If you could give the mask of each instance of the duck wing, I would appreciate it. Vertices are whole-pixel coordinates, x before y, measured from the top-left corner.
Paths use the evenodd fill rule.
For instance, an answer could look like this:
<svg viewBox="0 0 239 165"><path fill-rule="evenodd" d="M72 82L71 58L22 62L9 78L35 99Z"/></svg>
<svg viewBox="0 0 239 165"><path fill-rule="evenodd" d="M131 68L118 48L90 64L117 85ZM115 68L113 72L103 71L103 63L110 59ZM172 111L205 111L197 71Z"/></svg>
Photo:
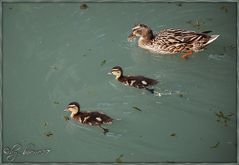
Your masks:
<svg viewBox="0 0 239 165"><path fill-rule="evenodd" d="M135 87L140 88L145 88L146 86L150 86L155 85L159 82L158 81L153 79L142 76L128 76L127 79L128 84Z"/></svg>
<svg viewBox="0 0 239 165"><path fill-rule="evenodd" d="M200 42L204 44L205 44L210 40L211 36L210 36L205 33L198 33L194 31L183 30L179 29L168 29L161 31L155 35L155 40L161 40L167 43L168 44L178 44L176 43L182 44L186 43L187 44L191 44L196 42Z"/></svg>
<svg viewBox="0 0 239 165"><path fill-rule="evenodd" d="M113 119L105 114L100 112L84 112L81 116L81 118L84 124L95 125L108 124L112 123Z"/></svg>

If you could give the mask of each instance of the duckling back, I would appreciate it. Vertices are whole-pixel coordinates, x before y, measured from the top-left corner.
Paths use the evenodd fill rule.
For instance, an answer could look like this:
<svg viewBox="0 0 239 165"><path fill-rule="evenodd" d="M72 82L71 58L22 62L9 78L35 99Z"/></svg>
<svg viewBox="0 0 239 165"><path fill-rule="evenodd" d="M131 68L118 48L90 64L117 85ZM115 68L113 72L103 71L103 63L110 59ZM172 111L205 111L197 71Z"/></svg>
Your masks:
<svg viewBox="0 0 239 165"><path fill-rule="evenodd" d="M111 124L113 120L113 119L105 114L100 112L81 112L73 118L81 123L91 125L95 126L94 125Z"/></svg>

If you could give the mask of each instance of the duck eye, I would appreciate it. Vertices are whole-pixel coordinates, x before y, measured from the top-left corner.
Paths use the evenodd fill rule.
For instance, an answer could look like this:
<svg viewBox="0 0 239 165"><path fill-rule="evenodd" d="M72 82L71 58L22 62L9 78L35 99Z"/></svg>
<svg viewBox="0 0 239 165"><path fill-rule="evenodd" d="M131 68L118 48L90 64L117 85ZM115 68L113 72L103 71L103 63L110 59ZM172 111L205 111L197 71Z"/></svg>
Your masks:
<svg viewBox="0 0 239 165"><path fill-rule="evenodd" d="M141 34L142 32L142 30L136 30L135 33Z"/></svg>

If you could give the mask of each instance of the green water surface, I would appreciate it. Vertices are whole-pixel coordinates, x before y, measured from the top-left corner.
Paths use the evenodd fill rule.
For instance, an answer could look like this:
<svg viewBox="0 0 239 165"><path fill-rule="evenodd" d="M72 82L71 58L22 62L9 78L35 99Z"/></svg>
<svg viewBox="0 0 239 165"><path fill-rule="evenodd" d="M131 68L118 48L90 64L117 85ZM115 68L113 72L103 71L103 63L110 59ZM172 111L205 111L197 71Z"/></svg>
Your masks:
<svg viewBox="0 0 239 165"><path fill-rule="evenodd" d="M3 3L3 153L3 162L153 162L236 162L236 58L237 54L236 43L236 3L88 3L85 7L80 3ZM134 23L143 23L151 27L155 32L167 28L181 28L200 32L210 30L214 33L221 36L202 52L193 54L189 60L182 60L179 55L156 55L138 47L136 42L128 43L127 38ZM64 116L71 115L63 111L70 101L77 101L81 104L82 110L101 111L114 118L114 123L107 127L110 131L105 136L99 128L83 125L70 120L65 121ZM120 65L124 70L125 74L142 75L159 80L159 84L155 86L155 90L161 93L161 97L153 95L144 90L127 87L116 81L113 76L107 75L114 65ZM31 150L49 150L47 154L40 155L34 152L27 154L22 152L27 148ZM9 149L16 150L16 157L12 157Z"/></svg>

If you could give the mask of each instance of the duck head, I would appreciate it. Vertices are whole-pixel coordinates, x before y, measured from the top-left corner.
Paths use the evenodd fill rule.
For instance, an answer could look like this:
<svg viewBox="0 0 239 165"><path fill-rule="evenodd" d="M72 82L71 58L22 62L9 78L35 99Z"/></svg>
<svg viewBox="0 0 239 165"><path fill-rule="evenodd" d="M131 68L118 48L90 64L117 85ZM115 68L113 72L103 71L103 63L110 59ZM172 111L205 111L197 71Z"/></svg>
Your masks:
<svg viewBox="0 0 239 165"><path fill-rule="evenodd" d="M123 71L121 67L120 66L116 66L111 69L111 74L113 74L117 80L119 78L122 76L123 76Z"/></svg>
<svg viewBox="0 0 239 165"><path fill-rule="evenodd" d="M76 115L79 111L80 113L80 104L76 102L71 102L71 104L70 102L65 110L66 111L72 112L71 113L71 118L73 118L75 114Z"/></svg>
<svg viewBox="0 0 239 165"><path fill-rule="evenodd" d="M128 40L131 41L135 39L137 37L142 37L144 39L151 40L153 37L153 33L151 29L146 25L142 24L138 24L136 25L132 28L132 32L131 33L128 37Z"/></svg>

